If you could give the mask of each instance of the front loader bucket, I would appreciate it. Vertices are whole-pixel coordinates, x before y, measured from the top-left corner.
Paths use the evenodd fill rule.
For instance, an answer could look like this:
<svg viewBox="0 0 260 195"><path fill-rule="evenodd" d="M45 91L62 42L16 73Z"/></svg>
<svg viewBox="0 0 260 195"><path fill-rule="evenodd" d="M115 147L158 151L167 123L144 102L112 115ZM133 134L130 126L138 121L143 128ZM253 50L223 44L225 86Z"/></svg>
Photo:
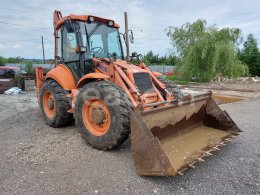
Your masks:
<svg viewBox="0 0 260 195"><path fill-rule="evenodd" d="M184 170L189 167L194 168L194 164L197 162L204 161L202 157L212 155L213 151L217 150L241 131L225 111L222 111L211 97L211 91L209 93L195 97L180 104L172 105L158 108L142 112L143 113L133 112L131 118L131 148L137 172L140 175L154 175L159 176L174 175L178 174L182 175Z"/></svg>

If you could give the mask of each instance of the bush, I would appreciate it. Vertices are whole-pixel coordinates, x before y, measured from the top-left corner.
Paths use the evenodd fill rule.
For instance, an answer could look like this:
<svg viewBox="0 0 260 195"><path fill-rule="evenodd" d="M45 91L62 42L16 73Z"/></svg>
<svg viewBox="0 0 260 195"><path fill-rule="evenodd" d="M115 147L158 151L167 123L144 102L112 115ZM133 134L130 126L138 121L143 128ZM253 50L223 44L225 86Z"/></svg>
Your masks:
<svg viewBox="0 0 260 195"><path fill-rule="evenodd" d="M27 61L26 63L25 61L25 65L24 70L28 75L36 73L35 72L35 71L33 67L33 63L31 61Z"/></svg>
<svg viewBox="0 0 260 195"><path fill-rule="evenodd" d="M15 75L15 80L18 87L22 89L24 88L24 78L22 76L21 70L19 73L18 71Z"/></svg>
<svg viewBox="0 0 260 195"><path fill-rule="evenodd" d="M167 79L172 81L176 84L184 85L189 83L189 81L184 79L184 78L173 76L166 76Z"/></svg>

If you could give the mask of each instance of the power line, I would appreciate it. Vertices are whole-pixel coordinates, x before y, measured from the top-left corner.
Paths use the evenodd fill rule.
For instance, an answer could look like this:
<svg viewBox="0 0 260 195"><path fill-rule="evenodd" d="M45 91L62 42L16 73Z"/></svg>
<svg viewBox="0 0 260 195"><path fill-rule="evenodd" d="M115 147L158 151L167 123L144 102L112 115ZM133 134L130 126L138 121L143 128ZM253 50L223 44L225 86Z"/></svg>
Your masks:
<svg viewBox="0 0 260 195"><path fill-rule="evenodd" d="M10 25L18 26L27 27L41 29L48 30L52 30L49 28L41 27L29 25L18 24L16 23L11 23L0 21L0 23Z"/></svg>
<svg viewBox="0 0 260 195"><path fill-rule="evenodd" d="M165 39L151 38L133 38L135 39L148 40L168 40L170 39Z"/></svg>
<svg viewBox="0 0 260 195"><path fill-rule="evenodd" d="M9 30L19 29L19 33L23 33L25 30L26 32L30 31L30 34L33 34L41 36L41 35L43 32L44 30L44 33L53 34L53 30L44 29L40 29L29 27L17 26L7 25L3 28L2 26L1 30L2 34L6 29L7 33L9 33Z"/></svg>
<svg viewBox="0 0 260 195"><path fill-rule="evenodd" d="M40 41L39 37L38 39L32 39L24 40L20 40L10 41L0 42L2 44L14 42L24 42L28 41L39 40Z"/></svg>
<svg viewBox="0 0 260 195"><path fill-rule="evenodd" d="M7 8L0 8L2 10L8 11L13 13L22 14L20 13L31 15L40 17L44 17L44 16L37 14L36 14L32 12L24 11L20 10L16 10Z"/></svg>

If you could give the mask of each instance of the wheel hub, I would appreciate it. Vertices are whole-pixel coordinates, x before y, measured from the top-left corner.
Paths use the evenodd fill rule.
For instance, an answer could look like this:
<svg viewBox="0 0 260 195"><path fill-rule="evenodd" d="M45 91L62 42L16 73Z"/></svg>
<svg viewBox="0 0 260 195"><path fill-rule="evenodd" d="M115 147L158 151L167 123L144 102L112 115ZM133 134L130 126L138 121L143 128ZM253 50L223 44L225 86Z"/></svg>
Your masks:
<svg viewBox="0 0 260 195"><path fill-rule="evenodd" d="M92 121L96 124L99 125L104 124L104 122L106 119L106 115L104 110L100 107L95 107L97 108L94 108L91 114Z"/></svg>
<svg viewBox="0 0 260 195"><path fill-rule="evenodd" d="M54 107L54 100L52 98L48 98L47 103L48 108L52 110Z"/></svg>

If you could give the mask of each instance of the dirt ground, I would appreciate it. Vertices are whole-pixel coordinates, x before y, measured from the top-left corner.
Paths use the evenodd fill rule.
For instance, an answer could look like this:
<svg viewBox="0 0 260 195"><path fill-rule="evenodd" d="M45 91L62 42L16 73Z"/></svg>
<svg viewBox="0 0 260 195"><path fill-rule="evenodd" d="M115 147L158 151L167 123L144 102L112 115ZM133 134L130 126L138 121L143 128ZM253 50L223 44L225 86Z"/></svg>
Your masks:
<svg viewBox="0 0 260 195"><path fill-rule="evenodd" d="M194 91L200 92L204 92L210 90L216 95L232 96L244 99L252 98L256 98L260 97L260 79L259 77L253 78L242 78L244 77L233 80L228 80L220 81L205 83L189 83L191 84L181 86L184 92L190 93L194 93Z"/></svg>
<svg viewBox="0 0 260 195"><path fill-rule="evenodd" d="M260 194L260 98L252 95L259 92L239 92L242 94L249 93L253 96L247 96L246 100L234 103L221 105L231 116L236 123L244 132L237 138L220 151L216 152L203 163L197 165L196 169L185 172L184 176L170 177L141 177L136 174L130 150L130 141L126 142L123 146L115 150L106 152L94 149L87 145L73 125L65 128L55 129L46 125L40 113L34 93L31 92L25 95L0 95L0 154L1 158L0 169L0 194L123 194L241 194Z"/></svg>

